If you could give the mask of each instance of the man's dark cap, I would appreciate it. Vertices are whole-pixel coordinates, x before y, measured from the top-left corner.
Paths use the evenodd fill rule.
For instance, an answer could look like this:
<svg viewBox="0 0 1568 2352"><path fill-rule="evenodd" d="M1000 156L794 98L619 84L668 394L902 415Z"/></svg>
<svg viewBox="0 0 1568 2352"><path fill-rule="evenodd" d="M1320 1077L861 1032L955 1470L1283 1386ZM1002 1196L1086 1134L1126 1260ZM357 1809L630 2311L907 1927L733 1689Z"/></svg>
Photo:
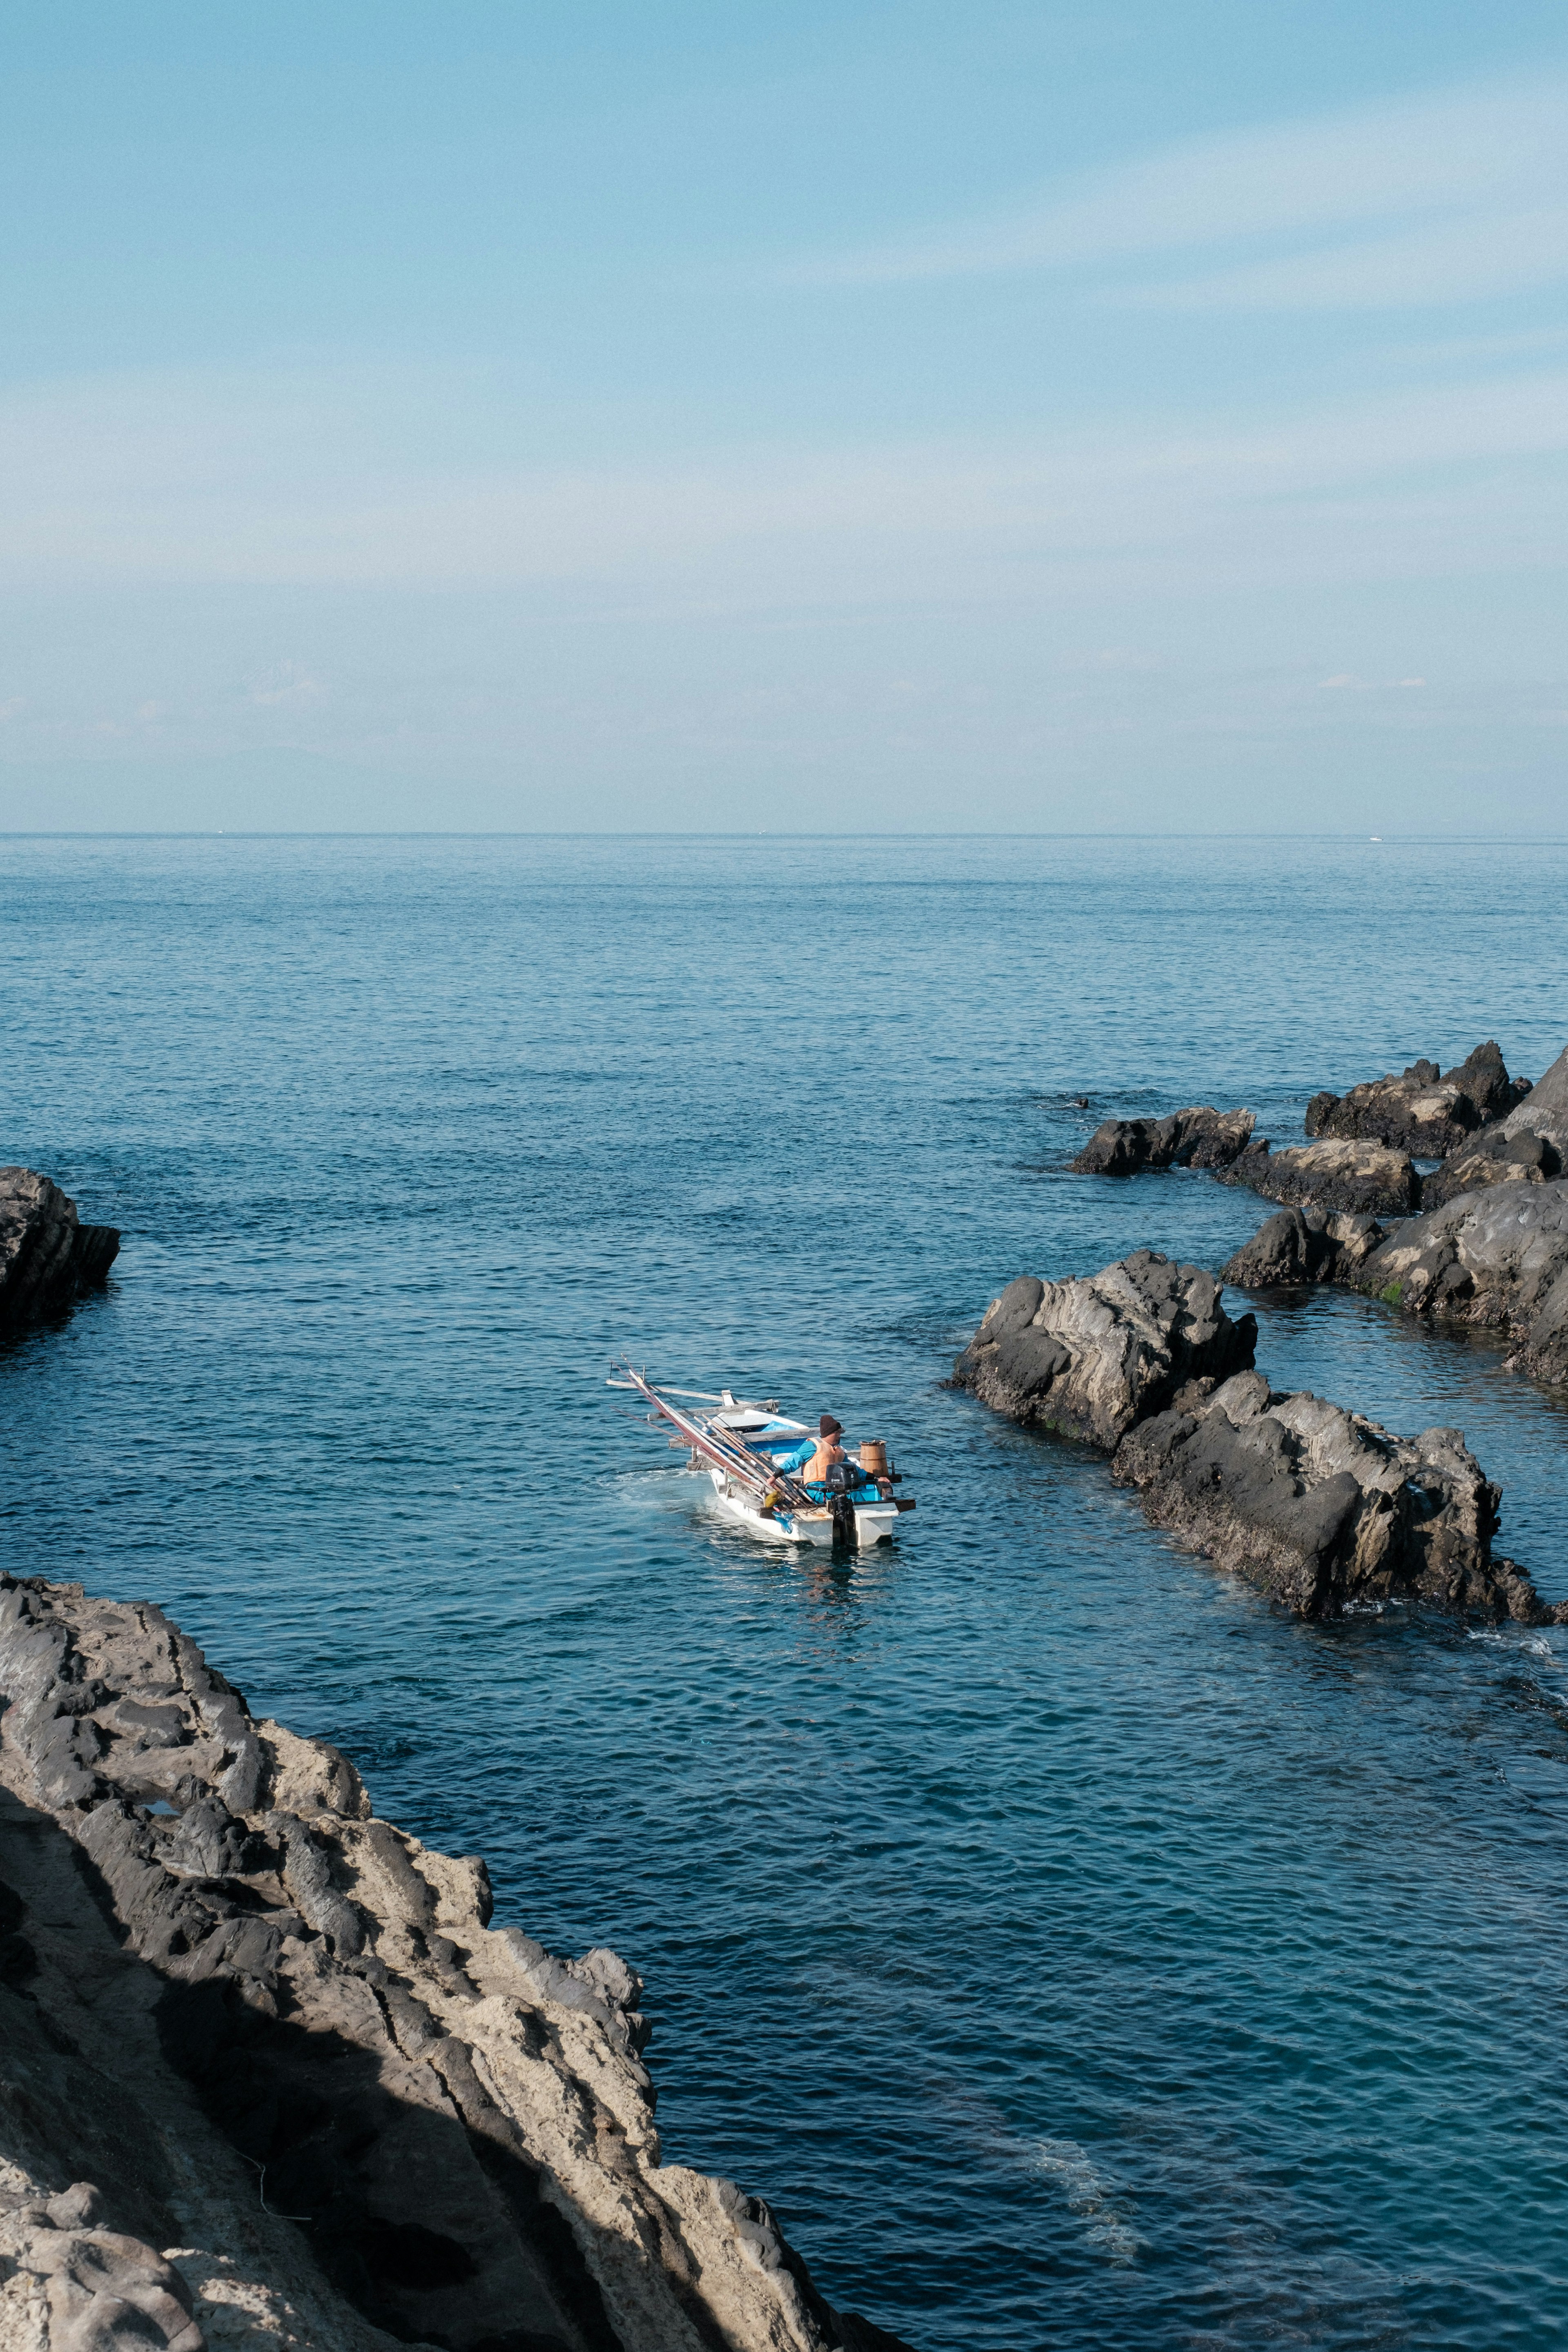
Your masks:
<svg viewBox="0 0 1568 2352"><path fill-rule="evenodd" d="M823 1436L841 1434L842 1424L832 1416L825 1413L819 1419L819 1434Z"/></svg>

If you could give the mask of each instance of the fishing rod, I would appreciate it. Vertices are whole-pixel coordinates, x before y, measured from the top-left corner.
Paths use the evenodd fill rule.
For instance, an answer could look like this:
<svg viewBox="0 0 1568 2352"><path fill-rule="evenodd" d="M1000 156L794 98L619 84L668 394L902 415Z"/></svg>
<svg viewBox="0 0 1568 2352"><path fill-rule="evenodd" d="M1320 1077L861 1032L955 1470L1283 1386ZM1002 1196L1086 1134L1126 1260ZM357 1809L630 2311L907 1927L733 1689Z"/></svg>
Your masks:
<svg viewBox="0 0 1568 2352"><path fill-rule="evenodd" d="M679 1431L693 1450L731 1475L736 1475L757 1495L763 1496L771 1489L797 1507L809 1504L810 1498L797 1481L752 1452L731 1432L720 1430L681 1412L650 1386L628 1361L622 1368L629 1378L606 1384L634 1388ZM699 1392L670 1391L668 1395L692 1395Z"/></svg>

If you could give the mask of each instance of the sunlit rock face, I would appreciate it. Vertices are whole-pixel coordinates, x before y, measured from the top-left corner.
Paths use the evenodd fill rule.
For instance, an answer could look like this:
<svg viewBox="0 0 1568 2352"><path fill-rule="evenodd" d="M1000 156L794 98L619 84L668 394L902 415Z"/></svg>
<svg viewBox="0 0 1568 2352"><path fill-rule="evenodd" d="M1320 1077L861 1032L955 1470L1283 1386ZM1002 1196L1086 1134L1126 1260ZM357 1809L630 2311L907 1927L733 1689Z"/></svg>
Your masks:
<svg viewBox="0 0 1568 2352"><path fill-rule="evenodd" d="M1420 1181L1408 1152L1372 1141L1322 1140L1274 1152L1267 1139L1251 1146L1220 1174L1221 1181L1247 1188L1281 1203L1351 1214L1398 1215L1409 1213L1419 1204Z"/></svg>
<svg viewBox="0 0 1568 2352"><path fill-rule="evenodd" d="M1221 1304L1219 1283L1204 1270L1142 1249L1091 1276L1057 1283L1028 1276L1017 1278L989 1307L973 1339L957 1360L953 1378L1008 1417L1112 1450L1137 1420L1161 1410L1189 1383L1214 1385L1251 1362L1258 1331L1251 1315L1234 1321Z"/></svg>
<svg viewBox="0 0 1568 2352"><path fill-rule="evenodd" d="M1417 1157L1444 1158L1472 1134L1510 1114L1530 1091L1529 1082L1510 1079L1495 1041L1478 1045L1463 1063L1442 1074L1436 1061L1417 1060L1402 1073L1359 1084L1342 1097L1325 1090L1312 1097L1304 1118L1308 1135L1382 1142Z"/></svg>
<svg viewBox="0 0 1568 2352"><path fill-rule="evenodd" d="M1510 1364L1548 1383L1568 1385L1568 1180L1506 1183L1459 1195L1433 1211L1396 1225L1354 1270L1353 1284L1415 1315L1499 1329L1516 1343Z"/></svg>

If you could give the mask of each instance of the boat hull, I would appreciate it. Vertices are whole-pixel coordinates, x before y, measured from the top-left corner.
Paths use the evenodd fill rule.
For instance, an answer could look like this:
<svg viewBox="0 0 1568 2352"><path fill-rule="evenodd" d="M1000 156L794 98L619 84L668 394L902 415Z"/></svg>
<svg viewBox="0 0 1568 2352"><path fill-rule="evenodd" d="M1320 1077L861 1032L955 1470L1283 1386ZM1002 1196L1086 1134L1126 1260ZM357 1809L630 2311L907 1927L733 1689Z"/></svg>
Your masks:
<svg viewBox="0 0 1568 2352"><path fill-rule="evenodd" d="M765 1516L752 1496L726 1480L721 1473L710 1469L708 1474L713 1486L716 1504L726 1517L757 1539L777 1544L830 1548L834 1540L833 1520L826 1506ZM868 1548L891 1538L898 1516L896 1504L856 1505L854 1514L858 1548Z"/></svg>

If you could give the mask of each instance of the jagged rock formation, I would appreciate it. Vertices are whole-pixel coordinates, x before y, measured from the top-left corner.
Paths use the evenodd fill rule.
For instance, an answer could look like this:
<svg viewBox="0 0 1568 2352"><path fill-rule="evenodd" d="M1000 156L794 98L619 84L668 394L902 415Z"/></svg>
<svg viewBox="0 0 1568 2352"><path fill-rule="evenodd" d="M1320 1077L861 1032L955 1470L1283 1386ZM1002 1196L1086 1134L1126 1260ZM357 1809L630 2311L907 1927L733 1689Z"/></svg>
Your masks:
<svg viewBox="0 0 1568 2352"><path fill-rule="evenodd" d="M1399 1223L1370 1251L1350 1276L1355 1286L1384 1297L1406 1312L1500 1330L1516 1343L1510 1365L1548 1383L1568 1384L1568 1180L1503 1185L1458 1196L1432 1212Z"/></svg>
<svg viewBox="0 0 1568 2352"><path fill-rule="evenodd" d="M1112 1450L1138 1419L1163 1409L1194 1382L1205 1391L1252 1360L1258 1328L1251 1315L1233 1322L1221 1305L1218 1284L1203 1270L1142 1249L1093 1276L1057 1283L1019 1276L992 1303L971 1342L956 1361L953 1379L1012 1418Z"/></svg>
<svg viewBox="0 0 1568 2352"><path fill-rule="evenodd" d="M90 1286L103 1281L119 1250L120 1234L114 1228L79 1224L77 1205L47 1178L23 1167L0 1168L0 1329L13 1329L60 1310Z"/></svg>
<svg viewBox="0 0 1568 2352"><path fill-rule="evenodd" d="M1410 1440L1307 1393L1276 1396L1259 1373L1233 1377L1199 1406L1164 1412L1141 1423L1121 1442L1111 1466L1115 1480L1136 1487L1149 1518L1303 1615L1331 1618L1355 1603L1405 1600L1527 1622L1568 1622L1568 1604L1548 1611L1518 1565L1491 1555L1500 1498L1455 1429L1431 1429Z"/></svg>
<svg viewBox="0 0 1568 2352"><path fill-rule="evenodd" d="M1304 1122L1309 1135L1377 1141L1419 1157L1444 1158L1463 1143L1466 1137L1511 1113L1530 1089L1530 1082L1510 1080L1497 1044L1489 1041L1476 1047L1464 1062L1442 1075L1436 1061L1417 1060L1397 1077L1391 1074L1354 1087L1342 1097L1325 1090L1310 1098Z"/></svg>
<svg viewBox="0 0 1568 2352"><path fill-rule="evenodd" d="M491 1929L484 1864L437 1853L374 1815L358 1775L337 1751L261 1721L156 1608L90 1600L79 1586L0 1580L0 2245L12 2264L0 2293L0 2344L58 2352L200 2352L203 2344L377 2352L407 2343L485 2352L900 2352L882 2330L826 2306L762 2201L660 2158L636 1975L611 1951L560 1961L514 1928Z"/></svg>
<svg viewBox="0 0 1568 2352"><path fill-rule="evenodd" d="M1494 1330L1514 1343L1507 1364L1549 1384L1568 1385L1568 1180L1502 1184L1458 1196L1436 1209L1385 1227L1371 1217L1334 1218L1293 1210L1269 1219L1224 1266L1221 1281L1244 1289L1331 1282L1365 1291L1415 1316Z"/></svg>
<svg viewBox="0 0 1568 2352"><path fill-rule="evenodd" d="M1352 1214L1399 1214L1416 1209L1421 1183L1408 1155L1375 1143L1331 1139L1274 1151L1265 1139L1247 1149L1218 1178L1223 1182L1249 1188L1276 1202Z"/></svg>
<svg viewBox="0 0 1568 2352"><path fill-rule="evenodd" d="M1549 1181L1563 1173L1563 1157L1549 1138L1535 1133L1509 1133L1500 1127L1489 1130L1463 1146L1422 1180L1420 1201L1423 1211L1437 1207L1460 1195L1498 1184Z"/></svg>
<svg viewBox="0 0 1568 2352"><path fill-rule="evenodd" d="M1564 1049L1521 1105L1500 1121L1502 1131L1510 1136L1537 1134L1552 1143L1564 1162L1568 1164L1568 1048Z"/></svg>
<svg viewBox="0 0 1568 2352"><path fill-rule="evenodd" d="M1160 1119L1112 1119L1103 1122L1070 1165L1075 1171L1127 1177L1145 1168L1165 1169L1176 1164L1207 1170L1227 1166L1247 1144L1255 1125L1255 1114L1244 1108L1223 1113L1207 1105L1185 1108Z"/></svg>
<svg viewBox="0 0 1568 2352"><path fill-rule="evenodd" d="M1289 1206L1268 1219L1249 1242L1235 1254L1221 1271L1221 1283L1242 1288L1275 1288L1347 1281L1364 1258L1385 1238L1383 1227L1370 1215L1349 1216Z"/></svg>
<svg viewBox="0 0 1568 2352"><path fill-rule="evenodd" d="M1405 1600L1532 1623L1568 1621L1568 1603L1550 1612L1520 1566L1492 1554L1500 1498L1456 1430L1434 1428L1408 1440L1313 1395L1278 1396L1251 1367L1257 1328L1251 1316L1231 1322L1212 1278L1142 1250L1091 1277L1056 1285L1021 1276L994 1302L955 1369L955 1379L1012 1418L1103 1446L1118 1482L1136 1487L1149 1518L1305 1615L1333 1616L1353 1603ZM1265 1269L1367 1260L1382 1232L1371 1219L1333 1220L1292 1209L1269 1221L1253 1263Z"/></svg>

